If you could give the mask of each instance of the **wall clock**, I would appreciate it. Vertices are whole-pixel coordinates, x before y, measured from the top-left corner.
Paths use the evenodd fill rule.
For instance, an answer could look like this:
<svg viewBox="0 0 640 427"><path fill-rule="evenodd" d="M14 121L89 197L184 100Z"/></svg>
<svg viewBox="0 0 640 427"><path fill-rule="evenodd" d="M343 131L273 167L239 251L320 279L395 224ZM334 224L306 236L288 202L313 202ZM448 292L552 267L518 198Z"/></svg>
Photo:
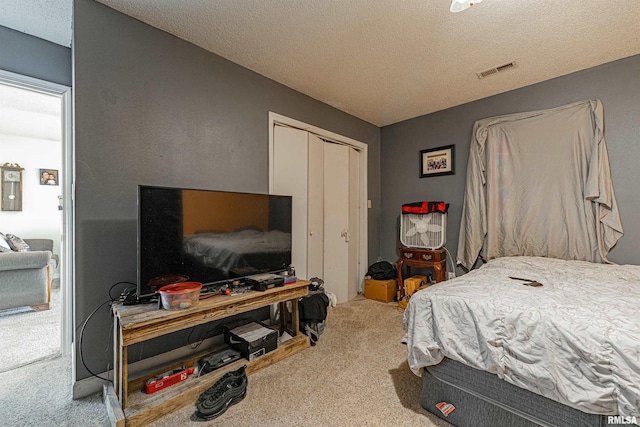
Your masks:
<svg viewBox="0 0 640 427"><path fill-rule="evenodd" d="M22 211L22 169L18 163L8 163L8 162L0 167L1 197L1 211Z"/></svg>

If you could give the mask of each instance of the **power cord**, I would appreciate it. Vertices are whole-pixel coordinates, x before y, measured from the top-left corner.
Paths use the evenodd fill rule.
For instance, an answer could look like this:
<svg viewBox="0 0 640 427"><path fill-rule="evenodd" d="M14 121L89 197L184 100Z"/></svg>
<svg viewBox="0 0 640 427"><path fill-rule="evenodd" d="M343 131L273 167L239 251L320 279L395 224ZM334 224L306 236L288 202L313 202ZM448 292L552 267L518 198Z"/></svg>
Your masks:
<svg viewBox="0 0 640 427"><path fill-rule="evenodd" d="M103 377L93 372L87 365L84 359L83 352L83 337L85 329L89 321L95 314L102 307L107 304L112 304L118 300L113 297L111 293L114 288L119 285L125 284L131 285L123 290L125 293L129 288L133 287L137 288L137 284L132 282L126 281L121 281L114 284L109 288L108 293L109 299L101 304L89 314L83 323L80 329L79 338L79 347L80 359L85 369L93 376L108 382L112 382L112 380ZM110 335L114 332L110 329Z"/></svg>
<svg viewBox="0 0 640 427"><path fill-rule="evenodd" d="M443 246L443 247L445 250L450 262L451 268L450 272L453 273L453 277L456 277L456 267L453 261L453 259L448 249L447 248ZM448 279L448 278L449 277L445 278ZM448 269L447 271L449 271Z"/></svg>
<svg viewBox="0 0 640 427"><path fill-rule="evenodd" d="M85 328L88 322L95 313L101 308L105 305L113 303L111 299L104 302L97 307L84 321L80 330L79 344L80 356L81 361L86 370L93 376L108 382L111 382L111 380L103 377L93 372L87 365L84 359L83 354L83 337Z"/></svg>
<svg viewBox="0 0 640 427"><path fill-rule="evenodd" d="M126 284L130 285L130 286L124 289L121 293L121 295L127 292L132 288L134 288L133 290L134 292L136 288L137 290L137 284L132 282L126 281L121 281L116 283L111 286L108 292L109 297L112 302L114 302L117 300L111 295L111 291L117 286L122 284Z"/></svg>
<svg viewBox="0 0 640 427"><path fill-rule="evenodd" d="M211 323L207 329L202 335L202 336L192 342L192 337L194 330L195 332L196 327L192 327L189 332L186 338L187 345L191 350L195 350L208 338L218 335L216 332L221 324L223 323L223 320L219 320Z"/></svg>

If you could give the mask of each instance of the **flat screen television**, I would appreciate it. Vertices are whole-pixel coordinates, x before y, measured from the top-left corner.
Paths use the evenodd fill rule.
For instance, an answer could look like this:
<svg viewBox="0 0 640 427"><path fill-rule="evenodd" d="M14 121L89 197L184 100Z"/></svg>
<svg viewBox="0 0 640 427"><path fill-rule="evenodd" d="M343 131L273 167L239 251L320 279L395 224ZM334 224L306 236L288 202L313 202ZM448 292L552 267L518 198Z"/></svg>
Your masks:
<svg viewBox="0 0 640 427"><path fill-rule="evenodd" d="M146 186L140 185L138 189L138 277L137 298L141 299L153 295L160 286L185 280L201 282L206 286L261 273L274 273L286 269L291 262L292 197L272 195Z"/></svg>

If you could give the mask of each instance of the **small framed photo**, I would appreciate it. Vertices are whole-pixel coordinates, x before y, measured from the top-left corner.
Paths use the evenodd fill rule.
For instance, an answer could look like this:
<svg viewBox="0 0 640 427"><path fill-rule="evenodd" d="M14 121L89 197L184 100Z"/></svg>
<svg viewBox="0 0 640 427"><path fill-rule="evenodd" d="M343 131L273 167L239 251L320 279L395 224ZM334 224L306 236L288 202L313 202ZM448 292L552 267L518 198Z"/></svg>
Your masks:
<svg viewBox="0 0 640 427"><path fill-rule="evenodd" d="M48 169L40 169L40 185L51 185L55 186L59 185L58 180L58 170Z"/></svg>
<svg viewBox="0 0 640 427"><path fill-rule="evenodd" d="M454 162L454 149L455 145L450 145L437 148L421 150L420 153L420 178L447 175L451 175L455 173Z"/></svg>

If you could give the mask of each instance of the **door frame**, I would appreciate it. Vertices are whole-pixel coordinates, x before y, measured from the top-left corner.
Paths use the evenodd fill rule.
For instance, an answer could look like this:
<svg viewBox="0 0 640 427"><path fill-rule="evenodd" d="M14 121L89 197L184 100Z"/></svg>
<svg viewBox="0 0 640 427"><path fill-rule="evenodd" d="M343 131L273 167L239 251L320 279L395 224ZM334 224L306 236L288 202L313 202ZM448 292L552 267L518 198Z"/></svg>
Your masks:
<svg viewBox="0 0 640 427"><path fill-rule="evenodd" d="M364 143L336 133L269 111L269 191L271 194L273 190L274 152L274 126L279 125L303 130L335 143L348 146L358 151L359 163L359 195L358 199L359 217L358 262L357 274L358 292L362 294L363 290L364 277L367 271L368 255L368 202L367 169L368 145Z"/></svg>
<svg viewBox="0 0 640 427"><path fill-rule="evenodd" d="M73 248L74 218L73 194L75 177L74 170L74 147L72 133L72 91L71 87L14 73L0 69L0 83L31 90L51 95L59 96L61 100L62 140L62 171L63 175L62 196L63 209L62 214L63 221L62 228L60 273L61 277L61 294L65 296L61 300L61 352L63 356L76 355L72 350L74 339L73 333L74 293L75 286L74 267L74 252ZM73 378L75 378L75 360L72 364Z"/></svg>

